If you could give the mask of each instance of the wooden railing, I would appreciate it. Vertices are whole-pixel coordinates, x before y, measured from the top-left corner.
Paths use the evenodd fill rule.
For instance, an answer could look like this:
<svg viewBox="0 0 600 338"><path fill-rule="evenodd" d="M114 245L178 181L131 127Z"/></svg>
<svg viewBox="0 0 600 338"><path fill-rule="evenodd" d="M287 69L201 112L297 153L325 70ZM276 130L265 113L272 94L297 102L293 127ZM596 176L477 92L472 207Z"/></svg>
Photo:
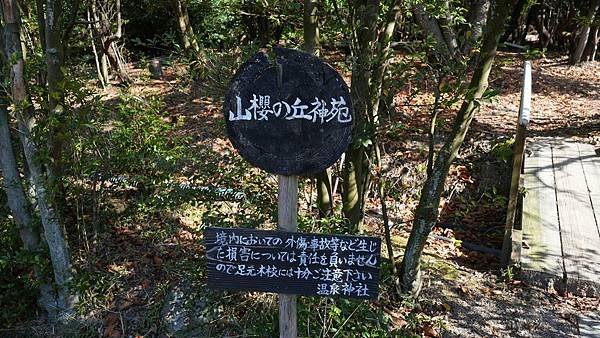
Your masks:
<svg viewBox="0 0 600 338"><path fill-rule="evenodd" d="M508 204L503 245L502 250L501 262L504 267L520 261L520 257L522 238L522 232L520 228L515 228L515 219L519 198L519 189L521 186L521 175L523 164L527 128L530 122L532 89L531 66L530 61L525 61L524 68L523 88L522 89L517 129L515 139L513 150L513 160L511 182Z"/></svg>

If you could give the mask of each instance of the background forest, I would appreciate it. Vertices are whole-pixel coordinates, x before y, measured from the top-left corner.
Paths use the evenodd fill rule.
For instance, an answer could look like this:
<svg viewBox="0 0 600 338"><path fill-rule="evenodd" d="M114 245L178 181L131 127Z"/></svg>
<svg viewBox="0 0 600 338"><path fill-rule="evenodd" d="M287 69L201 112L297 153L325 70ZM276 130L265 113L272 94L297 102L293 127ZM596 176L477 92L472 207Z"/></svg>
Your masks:
<svg viewBox="0 0 600 338"><path fill-rule="evenodd" d="M281 45L318 55L337 69L351 87L355 116L354 140L342 159L325 173L300 179L299 226L301 231L380 235L385 243L379 300L370 302L304 297L299 300L299 334L304 337L338 337L439 336L448 332L461 336L460 323L448 313L466 311L444 299L510 294L509 299L522 299L524 291L534 304L543 304L515 281L513 267L500 268L509 180L512 138L516 124L522 60L534 60L534 68L551 63L575 77L598 79L597 47L600 40L600 0L394 0L303 0L2 0L0 127L0 291L0 336L128 337L183 336L187 337L277 336L277 302L274 295L206 290L202 231L207 226L273 229L277 214L277 177L252 167L238 156L227 139L220 105L230 80L241 63L258 51ZM580 118L564 132L600 141L597 128L586 128L597 115ZM545 324L532 329L541 332L553 324L568 331L569 318L542 313ZM452 283L453 295L443 294L436 280ZM590 309L589 300L568 303L576 309ZM564 84L540 83L559 92ZM552 306L566 302L553 295ZM500 333L521 332L519 326Z"/></svg>

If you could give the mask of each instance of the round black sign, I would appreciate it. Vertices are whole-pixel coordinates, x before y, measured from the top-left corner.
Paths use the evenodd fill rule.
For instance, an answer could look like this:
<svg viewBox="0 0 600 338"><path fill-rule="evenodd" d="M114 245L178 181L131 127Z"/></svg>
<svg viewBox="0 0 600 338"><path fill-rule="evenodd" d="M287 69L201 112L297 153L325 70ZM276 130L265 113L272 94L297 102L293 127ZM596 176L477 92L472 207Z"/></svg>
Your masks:
<svg viewBox="0 0 600 338"><path fill-rule="evenodd" d="M234 146L245 159L253 165L272 173L284 175L306 175L318 173L335 163L346 149L350 142L354 118L350 94L347 86L341 77L333 68L316 57L306 53L290 49L274 48L275 60L271 61L266 53L258 53L242 65L233 79L225 98L223 110L229 136Z"/></svg>

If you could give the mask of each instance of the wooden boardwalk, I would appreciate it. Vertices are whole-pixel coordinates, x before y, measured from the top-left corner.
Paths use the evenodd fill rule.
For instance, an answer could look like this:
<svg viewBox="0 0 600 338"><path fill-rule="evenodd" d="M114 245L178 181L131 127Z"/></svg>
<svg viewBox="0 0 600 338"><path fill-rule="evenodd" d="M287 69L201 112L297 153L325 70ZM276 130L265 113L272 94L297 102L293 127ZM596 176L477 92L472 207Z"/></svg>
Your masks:
<svg viewBox="0 0 600 338"><path fill-rule="evenodd" d="M529 140L524 161L523 184L525 191L522 204L522 217L521 221L522 233L521 265L523 274L532 281L583 296L600 296L600 160L599 149L589 144L577 143L565 138L538 138Z"/></svg>

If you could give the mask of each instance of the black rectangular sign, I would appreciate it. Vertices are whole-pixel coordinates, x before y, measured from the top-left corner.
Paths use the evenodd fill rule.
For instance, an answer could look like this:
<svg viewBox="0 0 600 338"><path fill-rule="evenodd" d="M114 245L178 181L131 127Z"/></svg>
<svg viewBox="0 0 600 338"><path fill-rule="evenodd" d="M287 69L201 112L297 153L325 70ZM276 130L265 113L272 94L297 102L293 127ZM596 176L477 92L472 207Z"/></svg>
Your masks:
<svg viewBox="0 0 600 338"><path fill-rule="evenodd" d="M242 229L238 228L207 228L204 235L207 257L208 287L218 289L248 290L289 294L370 299L377 297L378 291L381 242L379 238L351 236Z"/></svg>

